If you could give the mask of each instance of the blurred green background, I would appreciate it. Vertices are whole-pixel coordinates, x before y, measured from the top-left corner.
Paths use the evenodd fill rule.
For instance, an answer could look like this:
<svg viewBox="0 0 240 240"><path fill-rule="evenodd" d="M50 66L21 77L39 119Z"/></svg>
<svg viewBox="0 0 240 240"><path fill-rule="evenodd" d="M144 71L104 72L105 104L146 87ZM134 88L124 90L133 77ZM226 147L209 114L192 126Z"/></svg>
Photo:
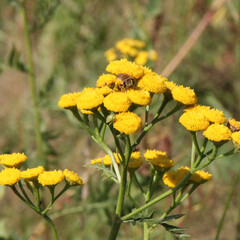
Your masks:
<svg viewBox="0 0 240 240"><path fill-rule="evenodd" d="M152 68L160 74L170 62L209 9L215 1L205 0L180 1L168 0L142 0L138 1L96 0L89 1L73 0L25 0L27 16L32 38L37 87L39 95L41 122L41 130L46 143L44 149L47 155L49 169L58 168L75 170L87 183L82 192L75 190L70 191L56 203L52 212L75 206L85 206L85 211L56 218L56 224L61 239L106 239L109 231L108 214L114 209L110 202L105 209L86 207L90 204L108 201L116 197L116 190L108 180L101 180L100 174L95 174L95 170L85 166L92 158L96 158L104 154L91 140L71 115L57 106L60 96L66 93L80 91L85 87L94 87L98 76L105 72L107 64L104 53L108 48L113 47L116 41L129 37L142 40L158 52L159 58ZM240 61L239 26L239 0L228 0L221 5L196 43L167 79L195 89L199 104L206 104L224 111L227 118L234 117L240 121L240 82L239 65ZM29 166L37 166L33 113L30 89L27 75L24 70L27 59L23 30L23 24L17 1L0 0L0 100L1 104L0 119L0 153L25 152L28 157ZM178 222L178 226L185 226L194 239L213 239L235 175L240 169L240 154L217 161L207 169L213 174L213 181L201 187L177 212L186 213L184 219ZM51 235L41 222L39 217L15 198L10 191L0 186L0 239L50 239ZM190 154L191 138L178 122L180 112L155 127L153 132L148 135L139 149L157 148L168 152L173 160L181 164L187 164ZM239 239L240 213L240 197L238 184L225 220L220 239ZM140 239L142 234L140 226L123 225L118 239ZM160 227L155 230L152 239L174 239ZM168 204L168 200L159 207L165 208Z"/></svg>

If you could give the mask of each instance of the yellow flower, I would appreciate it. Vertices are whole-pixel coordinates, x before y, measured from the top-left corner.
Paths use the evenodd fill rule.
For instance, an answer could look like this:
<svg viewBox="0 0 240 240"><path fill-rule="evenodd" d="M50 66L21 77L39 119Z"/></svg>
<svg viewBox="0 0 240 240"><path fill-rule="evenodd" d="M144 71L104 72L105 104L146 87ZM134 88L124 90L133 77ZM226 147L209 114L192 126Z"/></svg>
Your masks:
<svg viewBox="0 0 240 240"><path fill-rule="evenodd" d="M75 93L71 93L65 94L62 96L61 97L58 103L58 106L64 108L68 109L69 108L75 107L77 104L77 100L79 96L81 93L82 92L79 92Z"/></svg>
<svg viewBox="0 0 240 240"><path fill-rule="evenodd" d="M96 85L98 88L105 87L105 86L112 87L113 89L114 85L114 81L115 82L117 77L115 75L111 74L102 74L98 79L96 83Z"/></svg>
<svg viewBox="0 0 240 240"><path fill-rule="evenodd" d="M186 106L184 110L186 112L190 112L190 111L198 113L204 114L204 112L210 110L210 106L198 105L188 105L190 106Z"/></svg>
<svg viewBox="0 0 240 240"><path fill-rule="evenodd" d="M157 93L164 93L167 89L165 83L167 79L155 73L149 73L145 75L144 75L138 82L137 86L142 89L150 92Z"/></svg>
<svg viewBox="0 0 240 240"><path fill-rule="evenodd" d="M97 88L96 91L97 91L104 96L106 96L114 91L112 90L114 89L109 88L111 87L106 86L105 87Z"/></svg>
<svg viewBox="0 0 240 240"><path fill-rule="evenodd" d="M74 186L80 185L84 185L84 183L82 179L76 174L78 173L74 173L74 172L67 169L66 168L63 172L64 177L66 181L67 181L69 185Z"/></svg>
<svg viewBox="0 0 240 240"><path fill-rule="evenodd" d="M127 111L131 104L132 104L131 100L130 100L125 92L114 92L105 97L104 102L104 106L109 110L115 112L123 112Z"/></svg>
<svg viewBox="0 0 240 240"><path fill-rule="evenodd" d="M106 71L116 75L123 73L127 74L131 76L136 79L137 79L141 78L144 74L144 69L140 66L133 62L131 62L126 59L122 59L120 60L116 60L112 62L110 62L106 69Z"/></svg>
<svg viewBox="0 0 240 240"><path fill-rule="evenodd" d="M147 63L148 57L148 52L146 51L140 51L135 59L136 64L141 65L145 65Z"/></svg>
<svg viewBox="0 0 240 240"><path fill-rule="evenodd" d="M209 173L204 171L198 170L200 171L196 171L190 178L190 181L194 182L192 183L197 183L201 184L206 182L210 180L211 180L212 176L213 175Z"/></svg>
<svg viewBox="0 0 240 240"><path fill-rule="evenodd" d="M206 130L209 126L209 122L205 116L200 113L190 111L188 112L183 113L179 119L179 121L187 130L192 131L197 131Z"/></svg>
<svg viewBox="0 0 240 240"><path fill-rule="evenodd" d="M128 98L134 103L140 105L144 105L142 106L149 105L151 102L151 97L149 92L147 91L142 90L138 90L130 89L132 90L128 90L127 93Z"/></svg>
<svg viewBox="0 0 240 240"><path fill-rule="evenodd" d="M174 166L174 165L173 161L168 159L166 152L162 152L157 150L147 150L145 154L144 155L145 159L151 163L152 165L157 166L163 168L170 168Z"/></svg>
<svg viewBox="0 0 240 240"><path fill-rule="evenodd" d="M182 167L180 168L176 171L170 171L164 174L163 179L164 184L170 187L171 188L172 188L178 185L184 178L188 173L189 172L189 168L187 167Z"/></svg>
<svg viewBox="0 0 240 240"><path fill-rule="evenodd" d="M240 148L240 131L232 133L232 136L231 137L234 143L239 150Z"/></svg>
<svg viewBox="0 0 240 240"><path fill-rule="evenodd" d="M103 164L107 166L111 165L112 164L112 160L110 156L109 155L105 155L103 158L99 158L97 159L91 160L91 164ZM119 164L121 160L120 154L114 153L114 156L117 163Z"/></svg>
<svg viewBox="0 0 240 240"><path fill-rule="evenodd" d="M92 88L85 88L81 93L77 100L77 105L78 109L81 109L90 110L97 107L103 103L104 97L103 95L99 93L96 89Z"/></svg>
<svg viewBox="0 0 240 240"><path fill-rule="evenodd" d="M19 169L13 168L6 168L0 172L0 185L4 185L11 186L18 182L21 178L21 173Z"/></svg>
<svg viewBox="0 0 240 240"><path fill-rule="evenodd" d="M204 136L210 140L216 142L227 141L231 139L231 134L232 134L230 130L224 125L216 123L209 126L203 133Z"/></svg>
<svg viewBox="0 0 240 240"><path fill-rule="evenodd" d="M134 113L130 112L123 112L125 113L120 113L115 116L115 121L114 119L113 127L119 131L119 132L124 133L128 135L136 132L140 129L141 125L141 118Z"/></svg>
<svg viewBox="0 0 240 240"><path fill-rule="evenodd" d="M142 158L140 152L133 152L131 155L128 166L129 169L135 169L139 168L142 164L143 163Z"/></svg>
<svg viewBox="0 0 240 240"><path fill-rule="evenodd" d="M117 59L117 55L114 48L111 48L107 50L104 54L107 59L108 62L109 60L109 62L114 60Z"/></svg>
<svg viewBox="0 0 240 240"><path fill-rule="evenodd" d="M164 82L168 90L172 91L177 85L173 82L171 81L166 81Z"/></svg>
<svg viewBox="0 0 240 240"><path fill-rule="evenodd" d="M210 109L203 111L204 116L211 122L216 123L222 124L226 122L226 119L222 111L215 109Z"/></svg>
<svg viewBox="0 0 240 240"><path fill-rule="evenodd" d="M64 176L62 171L60 170L55 170L53 171L45 171L38 176L38 182L43 186L54 186L61 182L63 180Z"/></svg>
<svg viewBox="0 0 240 240"><path fill-rule="evenodd" d="M151 49L148 53L148 56L151 61L157 61L158 59L158 53L156 51L152 49L152 51Z"/></svg>
<svg viewBox="0 0 240 240"><path fill-rule="evenodd" d="M196 104L197 100L197 98L193 89L188 88L190 87L177 86L173 88L171 92L173 97L173 99L186 105L191 105Z"/></svg>
<svg viewBox="0 0 240 240"><path fill-rule="evenodd" d="M13 153L11 154L4 154L0 155L0 164L1 164L7 167L14 167L18 168L27 160L27 156L23 153Z"/></svg>
<svg viewBox="0 0 240 240"><path fill-rule="evenodd" d="M39 167L28 169L24 171L21 172L21 177L27 180L31 181L35 179L37 179L38 176L42 173L43 173L44 169L42 166L39 166Z"/></svg>
<svg viewBox="0 0 240 240"><path fill-rule="evenodd" d="M233 132L240 131L240 121L236 121L234 118L230 118L228 122L228 125L231 131Z"/></svg>

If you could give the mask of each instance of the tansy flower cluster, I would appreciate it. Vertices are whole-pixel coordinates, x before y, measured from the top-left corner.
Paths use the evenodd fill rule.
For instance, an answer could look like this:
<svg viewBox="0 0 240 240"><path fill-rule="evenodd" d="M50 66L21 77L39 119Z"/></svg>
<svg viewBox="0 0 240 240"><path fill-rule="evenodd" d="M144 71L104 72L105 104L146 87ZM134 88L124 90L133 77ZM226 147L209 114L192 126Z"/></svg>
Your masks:
<svg viewBox="0 0 240 240"><path fill-rule="evenodd" d="M27 156L23 153L14 153L10 154L4 154L0 155L0 164L8 167L0 172L0 185L13 186L22 179L26 181L31 181L36 183L36 181L43 186L55 186L59 183L65 178L66 183L72 185L72 186L83 185L84 183L80 177L77 174L66 169L63 171L59 170L49 171L44 170L43 166L39 166L35 168L30 168L24 171L21 171L18 169L23 162L27 160Z"/></svg>
<svg viewBox="0 0 240 240"><path fill-rule="evenodd" d="M145 65L149 60L152 61L157 61L158 57L158 55L156 51L152 49L148 50L146 48L146 43L142 41L129 38L125 38L117 42L116 43L114 48L110 48L105 52L105 56L108 62L123 58L128 58L129 60L133 60L139 65Z"/></svg>

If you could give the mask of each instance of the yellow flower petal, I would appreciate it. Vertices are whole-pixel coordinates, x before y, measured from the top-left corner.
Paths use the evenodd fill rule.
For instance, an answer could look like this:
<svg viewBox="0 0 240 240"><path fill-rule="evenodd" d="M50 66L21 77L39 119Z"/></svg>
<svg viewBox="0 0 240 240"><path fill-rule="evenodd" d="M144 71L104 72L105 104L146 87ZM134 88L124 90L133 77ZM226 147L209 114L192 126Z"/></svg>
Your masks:
<svg viewBox="0 0 240 240"><path fill-rule="evenodd" d="M18 182L21 178L21 173L19 169L13 168L6 168L0 172L0 185L4 185L11 186Z"/></svg>
<svg viewBox="0 0 240 240"><path fill-rule="evenodd" d="M197 100L197 98L193 89L188 88L190 87L177 86L176 87L175 86L171 92L174 100L175 100L186 105L191 105L196 104Z"/></svg>
<svg viewBox="0 0 240 240"><path fill-rule="evenodd" d="M21 177L25 179L30 181L36 179L37 179L38 176L42 173L43 173L44 169L42 166L39 166L39 167L28 169L24 171L21 172Z"/></svg>
<svg viewBox="0 0 240 240"><path fill-rule="evenodd" d="M142 90L138 90L130 89L132 90L128 90L127 93L128 98L134 103L140 105L144 105L142 106L149 105L151 102L151 97L149 92L147 91Z"/></svg>
<svg viewBox="0 0 240 240"><path fill-rule="evenodd" d="M240 148L240 131L232 133L232 136L231 137L234 143L239 150Z"/></svg>
<svg viewBox="0 0 240 240"><path fill-rule="evenodd" d="M64 108L68 109L69 108L75 107L77 104L77 99L81 93L82 92L78 92L76 93L70 93L62 95L58 103L58 106Z"/></svg>
<svg viewBox="0 0 240 240"><path fill-rule="evenodd" d="M0 155L0 164L1 164L7 167L14 167L18 168L27 160L27 156L23 153L13 153L11 154L4 154Z"/></svg>
<svg viewBox="0 0 240 240"><path fill-rule="evenodd" d="M111 74L102 74L98 79L96 83L96 86L99 88L107 86L109 87L113 87L117 77L115 75Z"/></svg>
<svg viewBox="0 0 240 240"><path fill-rule="evenodd" d="M67 169L66 168L63 172L64 177L65 179L71 186L84 185L84 183L82 179L77 175L78 174L74 172Z"/></svg>
<svg viewBox="0 0 240 240"><path fill-rule="evenodd" d="M62 171L60 170L55 170L53 171L45 171L38 176L38 182L43 186L54 186L61 182L63 180L64 176Z"/></svg>

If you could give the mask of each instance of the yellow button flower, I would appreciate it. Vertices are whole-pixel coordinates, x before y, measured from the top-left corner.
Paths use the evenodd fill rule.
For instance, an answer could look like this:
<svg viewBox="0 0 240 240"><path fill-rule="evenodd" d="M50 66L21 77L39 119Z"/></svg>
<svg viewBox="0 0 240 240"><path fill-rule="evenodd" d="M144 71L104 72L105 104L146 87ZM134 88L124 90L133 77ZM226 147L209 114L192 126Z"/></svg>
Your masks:
<svg viewBox="0 0 240 240"><path fill-rule="evenodd" d="M239 150L240 148L240 131L232 133L232 136L231 137L234 143Z"/></svg>
<svg viewBox="0 0 240 240"><path fill-rule="evenodd" d="M163 168L170 168L174 166L174 165L173 161L168 159L166 152L162 152L157 150L147 150L145 154L144 155L145 159L153 165L156 166Z"/></svg>
<svg viewBox="0 0 240 240"><path fill-rule="evenodd" d="M198 170L200 171L196 171L190 178L190 181L194 182L192 183L197 183L201 184L206 182L210 180L211 180L212 176L213 175L209 173L204 171Z"/></svg>
<svg viewBox="0 0 240 240"><path fill-rule="evenodd" d="M21 173L19 169L13 168L6 168L0 172L0 185L4 185L11 186L17 183L21 178Z"/></svg>
<svg viewBox="0 0 240 240"><path fill-rule="evenodd" d="M149 105L151 102L151 97L149 92L147 91L142 90L138 90L130 89L132 90L128 90L127 93L128 98L134 103L138 105L143 105L141 106Z"/></svg>
<svg viewBox="0 0 240 240"><path fill-rule="evenodd" d="M203 114L191 111L183 113L179 119L179 121L187 130L192 131L197 131L206 130L209 126L209 122L207 119Z"/></svg>
<svg viewBox="0 0 240 240"><path fill-rule="evenodd" d="M136 79L137 79L141 78L144 74L144 69L140 66L133 62L128 61L127 59L120 59L122 60L117 60L110 62L106 69L106 71L116 75L125 73L131 76Z"/></svg>
<svg viewBox="0 0 240 240"><path fill-rule="evenodd" d="M111 48L107 50L104 54L107 59L108 62L112 61L117 59L117 55L116 52L114 48Z"/></svg>
<svg viewBox="0 0 240 240"><path fill-rule="evenodd" d="M123 112L125 113L120 113L116 115L113 125L113 127L119 131L119 132L124 133L128 135L136 132L140 129L141 125L141 118L137 115L135 113L129 112Z"/></svg>
<svg viewBox="0 0 240 240"><path fill-rule="evenodd" d="M129 169L133 169L134 170L140 167L142 164L143 163L141 154L139 153L141 152L133 152L131 155L128 166Z"/></svg>
<svg viewBox="0 0 240 240"><path fill-rule="evenodd" d="M58 106L64 108L68 109L69 108L75 107L77 104L77 100L79 96L81 93L82 92L79 92L75 93L70 93L62 95L58 103Z"/></svg>
<svg viewBox="0 0 240 240"><path fill-rule="evenodd" d="M147 63L148 57L148 52L146 51L140 51L136 57L135 60L136 64L141 65L145 65Z"/></svg>
<svg viewBox="0 0 240 240"><path fill-rule="evenodd" d="M127 111L132 103L125 92L114 92L105 97L104 102L104 106L109 110L115 112L123 112Z"/></svg>
<svg viewBox="0 0 240 240"><path fill-rule="evenodd" d="M111 87L106 86L105 87L97 88L96 91L97 91L104 96L106 96L113 92L113 89L109 88Z"/></svg>
<svg viewBox="0 0 240 240"><path fill-rule="evenodd" d="M173 99L177 101L186 105L191 105L196 104L197 100L197 98L193 89L188 88L190 87L177 86L173 88L171 92L172 94Z"/></svg>
<svg viewBox="0 0 240 240"><path fill-rule="evenodd" d="M164 174L163 179L164 184L170 187L171 188L172 188L176 186L181 182L188 173L189 172L189 168L187 167L182 167L180 168L176 171L168 171L168 172Z"/></svg>
<svg viewBox="0 0 240 240"><path fill-rule="evenodd" d="M84 184L83 180L79 177L77 173L74 173L74 172L67 169L66 168L63 172L64 177L66 181L67 181L69 185L73 186L84 185Z"/></svg>
<svg viewBox="0 0 240 240"><path fill-rule="evenodd" d="M237 119L231 118L230 118L228 122L228 126L232 132L240 131L240 121L235 120Z"/></svg>
<svg viewBox="0 0 240 240"><path fill-rule="evenodd" d="M210 140L216 142L227 141L231 139L231 135L232 135L231 131L224 125L216 123L209 126L203 133L204 136Z"/></svg>
<svg viewBox="0 0 240 240"><path fill-rule="evenodd" d="M203 111L204 116L211 122L216 123L222 124L226 122L226 119L222 111L215 109L210 109Z"/></svg>
<svg viewBox="0 0 240 240"><path fill-rule="evenodd" d="M165 83L167 79L155 73L149 73L145 75L138 81L138 82L137 86L141 89L154 93L164 93L167 89Z"/></svg>
<svg viewBox="0 0 240 240"><path fill-rule="evenodd" d="M27 180L31 181L35 179L37 179L38 176L42 173L43 173L44 169L42 166L39 166L39 167L28 169L24 171L21 172L21 177Z"/></svg>
<svg viewBox="0 0 240 240"><path fill-rule="evenodd" d="M107 166L111 165L112 164L112 160L110 156L109 155L105 155L103 158L99 158L91 160L91 164L103 164ZM120 163L120 158L121 160L120 154L114 153L114 155L115 159L118 164Z"/></svg>
<svg viewBox="0 0 240 240"><path fill-rule="evenodd" d="M164 82L168 90L172 91L177 85L173 82L171 81L166 81Z"/></svg>
<svg viewBox="0 0 240 240"><path fill-rule="evenodd" d="M38 182L43 186L54 186L61 182L63 180L64 176L62 171L60 170L55 170L53 171L45 171L38 176Z"/></svg>
<svg viewBox="0 0 240 240"><path fill-rule="evenodd" d="M98 88L105 87L105 86L112 87L113 89L114 85L114 81L115 82L117 77L115 75L111 74L102 74L98 79L96 83L96 85Z"/></svg>
<svg viewBox="0 0 240 240"><path fill-rule="evenodd" d="M1 164L7 167L14 167L18 168L27 160L27 156L23 153L13 153L11 154L4 154L0 155L0 164Z"/></svg>
<svg viewBox="0 0 240 240"><path fill-rule="evenodd" d="M85 88L81 93L77 100L77 108L80 109L90 110L97 107L103 103L104 97L103 95L99 93L96 89L92 88Z"/></svg>
<svg viewBox="0 0 240 240"><path fill-rule="evenodd" d="M148 53L148 58L152 61L157 61L158 59L158 54L155 50L151 49L153 50L149 50Z"/></svg>

